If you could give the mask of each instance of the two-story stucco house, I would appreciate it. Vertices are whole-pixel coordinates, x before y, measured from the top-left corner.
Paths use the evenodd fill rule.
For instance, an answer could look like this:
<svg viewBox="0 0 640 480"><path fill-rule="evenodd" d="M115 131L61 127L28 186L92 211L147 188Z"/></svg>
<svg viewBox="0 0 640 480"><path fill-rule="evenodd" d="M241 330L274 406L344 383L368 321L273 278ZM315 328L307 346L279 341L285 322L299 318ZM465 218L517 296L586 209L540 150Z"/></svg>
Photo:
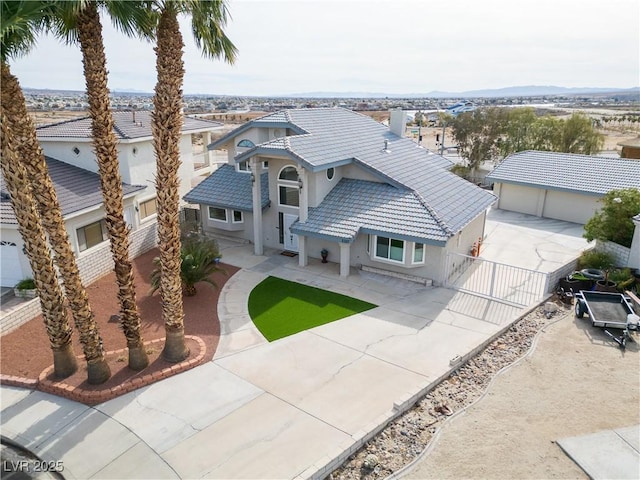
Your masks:
<svg viewBox="0 0 640 480"><path fill-rule="evenodd" d="M187 194L184 200L201 206L202 228L207 232L228 235L253 242L255 254L262 254L265 247L298 252L300 266L305 266L310 258L320 258L322 249L329 251L329 260L340 264L340 274L347 277L351 266L374 269L442 282L447 262L455 262L447 256L447 252L469 253L472 246L483 234L486 211L495 200L494 195L460 178L448 170L452 165L450 161L423 148L403 136L406 116L403 111L392 111L389 128L366 116L341 108L285 110L248 122L209 145L209 149L227 149L229 161Z"/></svg>
<svg viewBox="0 0 640 480"><path fill-rule="evenodd" d="M87 283L113 269L104 219L105 218L97 163L91 142L91 122L89 116L44 126L37 128L37 136L45 154L51 177L56 190L72 247L76 253L81 274ZM118 142L118 156L124 191L124 216L131 229L131 253L133 257L157 245L156 224L156 187L155 182L156 160L153 148L151 128L151 112L114 112L115 131ZM3 193L0 207L0 259L1 265L0 286L12 287L19 280L32 276L28 260L22 248L23 242L17 230L17 222L8 196ZM181 196L191 189L194 178L212 170L212 155L207 151L199 155L192 144L192 134L201 133L206 143L211 142L211 134L223 128L221 123L185 117L180 145L181 165L179 173Z"/></svg>

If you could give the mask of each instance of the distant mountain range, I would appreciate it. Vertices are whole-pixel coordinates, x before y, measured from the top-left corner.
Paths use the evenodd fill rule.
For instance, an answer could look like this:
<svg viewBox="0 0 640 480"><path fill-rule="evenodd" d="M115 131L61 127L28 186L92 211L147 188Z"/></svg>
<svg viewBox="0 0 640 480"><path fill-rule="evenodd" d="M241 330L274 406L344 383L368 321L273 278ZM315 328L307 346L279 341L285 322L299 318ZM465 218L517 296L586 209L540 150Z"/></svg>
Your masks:
<svg viewBox="0 0 640 480"><path fill-rule="evenodd" d="M571 88L554 86L514 86L495 89L474 90L459 92L432 91L425 93L412 93L404 94L373 92L312 92L259 96L269 98L383 98L478 98L507 97L556 96L561 96L609 94L616 94L637 95L640 101L640 86L626 89L614 88L586 87L575 87ZM114 89L111 93L120 96L152 96L152 93L143 91ZM25 92L44 93L75 93L83 96L84 92L24 88ZM213 96L227 97L231 95L205 94L185 94L189 97L204 96ZM236 97L243 97L243 95L232 95ZM249 94L244 97L254 97Z"/></svg>
<svg viewBox="0 0 640 480"><path fill-rule="evenodd" d="M614 88L578 87L571 88L552 86L513 86L495 89L474 90L459 92L453 92L433 91L425 93L395 94L375 92L313 92L285 95L290 98L474 98L540 96L567 95L599 94L606 93L635 93L640 95L640 86L627 89Z"/></svg>

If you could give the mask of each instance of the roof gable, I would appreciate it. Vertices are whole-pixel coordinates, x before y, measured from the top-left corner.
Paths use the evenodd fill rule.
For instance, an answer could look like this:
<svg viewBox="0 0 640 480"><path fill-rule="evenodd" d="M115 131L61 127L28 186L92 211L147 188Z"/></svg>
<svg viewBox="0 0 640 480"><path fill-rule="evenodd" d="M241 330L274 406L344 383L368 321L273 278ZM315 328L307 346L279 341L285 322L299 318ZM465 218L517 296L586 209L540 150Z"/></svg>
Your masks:
<svg viewBox="0 0 640 480"><path fill-rule="evenodd" d="M344 242L351 242L361 231L365 233L384 234L398 238L428 243L443 244L451 235L447 228L435 217L416 194L409 189L399 188L383 183L343 178L327 195L318 207L310 208L307 220L303 223L296 222L291 231L298 234L318 236Z"/></svg>

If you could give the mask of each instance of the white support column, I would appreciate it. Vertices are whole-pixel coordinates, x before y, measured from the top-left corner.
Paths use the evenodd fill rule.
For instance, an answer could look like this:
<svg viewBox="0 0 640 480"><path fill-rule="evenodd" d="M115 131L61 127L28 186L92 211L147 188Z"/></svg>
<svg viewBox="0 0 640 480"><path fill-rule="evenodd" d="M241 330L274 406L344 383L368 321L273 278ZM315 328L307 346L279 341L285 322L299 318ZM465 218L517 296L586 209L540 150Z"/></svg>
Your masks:
<svg viewBox="0 0 640 480"><path fill-rule="evenodd" d="M204 152L204 157L205 163L207 167L211 167L212 165L213 151L208 150L207 146L211 143L211 136L212 138L211 132L204 132L203 134Z"/></svg>
<svg viewBox="0 0 640 480"><path fill-rule="evenodd" d="M263 255L263 237L261 195L261 185L260 178L262 171L262 165L260 161L257 161L256 157L252 157L250 163L252 170L252 183L253 217L254 243L254 255Z"/></svg>
<svg viewBox="0 0 640 480"><path fill-rule="evenodd" d="M308 265L307 238L306 236L298 236L298 246L299 266L304 267Z"/></svg>
<svg viewBox="0 0 640 480"><path fill-rule="evenodd" d="M339 243L340 251L340 277L348 277L350 269L350 250L351 244L347 243Z"/></svg>
<svg viewBox="0 0 640 480"><path fill-rule="evenodd" d="M308 179L309 177L306 170L302 167L298 166L297 169L299 181L301 186L299 192L299 221L302 223L306 222L308 215L308 197L309 188Z"/></svg>

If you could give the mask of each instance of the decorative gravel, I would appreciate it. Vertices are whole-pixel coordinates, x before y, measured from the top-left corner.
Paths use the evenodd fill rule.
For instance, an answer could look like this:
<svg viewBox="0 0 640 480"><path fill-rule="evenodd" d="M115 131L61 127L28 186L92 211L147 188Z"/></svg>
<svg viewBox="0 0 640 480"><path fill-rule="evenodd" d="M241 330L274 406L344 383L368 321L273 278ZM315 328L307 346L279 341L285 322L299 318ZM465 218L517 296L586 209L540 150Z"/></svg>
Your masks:
<svg viewBox="0 0 640 480"><path fill-rule="evenodd" d="M368 442L342 465L328 476L329 480L363 479L370 480L387 478L409 464L428 447L437 430L448 417L469 406L482 395L493 378L500 370L516 361L528 352L537 333L550 321L541 306L510 327L505 333L496 339L476 356L472 358L427 394L409 410L395 420ZM549 317L558 317L565 314L571 307L555 302L559 310Z"/></svg>

